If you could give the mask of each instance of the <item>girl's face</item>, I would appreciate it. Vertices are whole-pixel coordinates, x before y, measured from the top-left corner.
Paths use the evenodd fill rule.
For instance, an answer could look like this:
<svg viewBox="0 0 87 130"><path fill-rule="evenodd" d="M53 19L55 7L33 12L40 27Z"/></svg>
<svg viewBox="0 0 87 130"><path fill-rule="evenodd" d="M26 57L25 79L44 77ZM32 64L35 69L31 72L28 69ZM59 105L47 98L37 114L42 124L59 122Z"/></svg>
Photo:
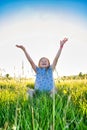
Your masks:
<svg viewBox="0 0 87 130"><path fill-rule="evenodd" d="M44 57L40 59L39 62L39 67L42 68L46 68L50 66L50 63L48 59Z"/></svg>

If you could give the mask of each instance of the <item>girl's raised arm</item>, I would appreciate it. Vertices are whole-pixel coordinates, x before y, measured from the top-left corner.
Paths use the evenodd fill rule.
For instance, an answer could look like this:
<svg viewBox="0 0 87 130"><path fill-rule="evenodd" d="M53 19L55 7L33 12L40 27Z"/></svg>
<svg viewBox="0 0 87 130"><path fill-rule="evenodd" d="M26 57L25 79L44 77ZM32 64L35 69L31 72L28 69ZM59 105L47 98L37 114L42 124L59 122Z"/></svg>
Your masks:
<svg viewBox="0 0 87 130"><path fill-rule="evenodd" d="M64 45L68 40L68 38L65 38L61 41L60 39L60 47L53 61L52 66L53 71L54 70L60 56L62 49Z"/></svg>
<svg viewBox="0 0 87 130"><path fill-rule="evenodd" d="M25 55L32 67L35 72L36 72L36 67L37 67L32 59L26 50L24 46L20 45L17 45L15 46L21 49L22 49L25 54Z"/></svg>

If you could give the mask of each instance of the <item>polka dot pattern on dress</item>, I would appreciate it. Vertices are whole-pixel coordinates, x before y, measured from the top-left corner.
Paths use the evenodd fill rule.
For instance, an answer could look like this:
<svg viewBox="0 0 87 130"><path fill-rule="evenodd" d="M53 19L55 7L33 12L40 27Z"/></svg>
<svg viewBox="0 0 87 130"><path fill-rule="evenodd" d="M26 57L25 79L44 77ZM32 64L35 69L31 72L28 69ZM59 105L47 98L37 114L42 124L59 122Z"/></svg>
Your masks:
<svg viewBox="0 0 87 130"><path fill-rule="evenodd" d="M38 68L37 66L36 71L36 75L35 88L36 90L45 91L51 91L52 90L54 86L53 75L52 67L51 66L47 69L48 68Z"/></svg>

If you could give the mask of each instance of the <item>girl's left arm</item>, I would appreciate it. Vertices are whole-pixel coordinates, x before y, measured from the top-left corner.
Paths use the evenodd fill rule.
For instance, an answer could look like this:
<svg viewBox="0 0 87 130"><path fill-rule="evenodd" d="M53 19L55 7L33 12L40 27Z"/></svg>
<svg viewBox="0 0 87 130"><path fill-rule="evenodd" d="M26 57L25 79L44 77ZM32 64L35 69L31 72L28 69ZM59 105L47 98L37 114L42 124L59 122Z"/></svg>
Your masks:
<svg viewBox="0 0 87 130"><path fill-rule="evenodd" d="M68 40L68 38L65 38L61 41L60 39L60 47L53 61L52 66L53 71L54 70L59 58L62 51L64 45Z"/></svg>

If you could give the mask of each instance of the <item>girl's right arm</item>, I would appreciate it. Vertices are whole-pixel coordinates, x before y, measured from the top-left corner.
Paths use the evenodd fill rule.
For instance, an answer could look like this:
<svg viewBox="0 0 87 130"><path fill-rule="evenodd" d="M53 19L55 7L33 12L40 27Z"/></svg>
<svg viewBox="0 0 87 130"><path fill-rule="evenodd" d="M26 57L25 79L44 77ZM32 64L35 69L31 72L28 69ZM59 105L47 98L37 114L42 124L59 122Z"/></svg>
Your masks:
<svg viewBox="0 0 87 130"><path fill-rule="evenodd" d="M37 67L34 62L30 56L27 52L24 46L20 45L17 45L15 46L21 49L22 49L25 54L25 55L32 67L35 72L36 72L36 67Z"/></svg>

